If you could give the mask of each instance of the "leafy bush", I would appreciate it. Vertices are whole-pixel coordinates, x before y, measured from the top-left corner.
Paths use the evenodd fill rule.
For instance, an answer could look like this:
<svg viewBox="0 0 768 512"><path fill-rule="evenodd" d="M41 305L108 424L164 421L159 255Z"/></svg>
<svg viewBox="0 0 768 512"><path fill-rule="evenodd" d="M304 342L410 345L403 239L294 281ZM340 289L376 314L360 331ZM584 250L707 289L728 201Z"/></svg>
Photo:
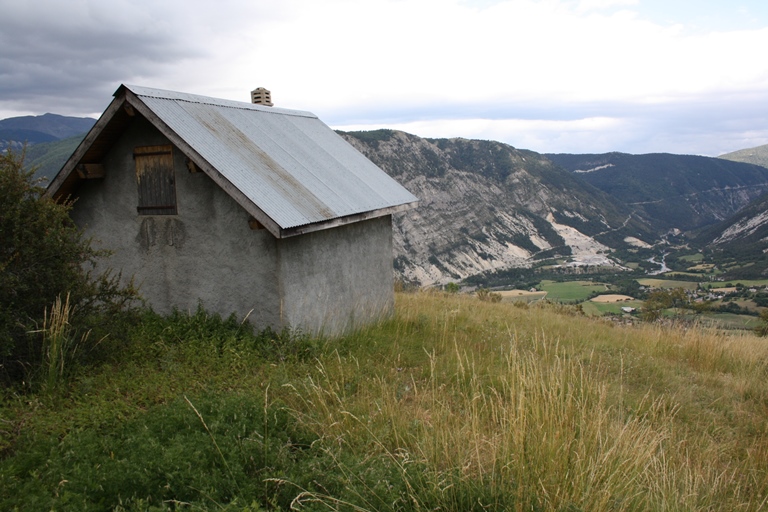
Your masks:
<svg viewBox="0 0 768 512"><path fill-rule="evenodd" d="M120 287L120 276L109 273L93 275L96 261L107 253L94 250L68 215L71 203L59 204L43 194L45 190L33 179L34 171L24 170L24 154L17 155L10 150L0 155L0 372L5 380L19 380L42 359L41 336L29 334L42 326L46 309L58 298L62 299L68 295L72 314L69 320L73 335L79 337L93 325L104 324L103 315L118 312L138 296L132 286Z"/></svg>
<svg viewBox="0 0 768 512"><path fill-rule="evenodd" d="M71 433L62 439L36 439L21 456L0 462L0 503L5 510L112 510L121 505L134 508L139 501L155 510L171 510L184 503L203 509L214 508L235 502L241 507L256 501L265 506L276 505L286 510L297 493L295 487L267 480L271 478L287 479L312 489L312 477L323 482L322 473L332 461L316 458L322 453L311 446L318 438L295 422L290 413L279 404L267 404L264 396L246 395L182 397L167 405L160 405L110 431L85 430ZM55 497L46 490L57 488ZM238 501L247 496L247 503Z"/></svg>
<svg viewBox="0 0 768 512"><path fill-rule="evenodd" d="M480 288L475 291L477 296L480 301L496 303L502 301L502 297L500 293L492 292L486 288Z"/></svg>
<svg viewBox="0 0 768 512"><path fill-rule="evenodd" d="M150 311L145 311L131 333L135 346L142 354L132 354L130 358L139 358L143 356L158 357L172 347L176 346L191 356L202 356L208 358L225 357L232 354L240 355L249 352L269 361L305 361L316 357L319 351L319 340L300 332L287 329L277 332L269 328L256 332L249 323L238 321L234 314L224 319L217 313L209 313L201 305L194 314L175 310L166 317Z"/></svg>
<svg viewBox="0 0 768 512"><path fill-rule="evenodd" d="M460 287L457 283L451 282L446 284L443 288L446 292L454 294L459 292L460 291Z"/></svg>

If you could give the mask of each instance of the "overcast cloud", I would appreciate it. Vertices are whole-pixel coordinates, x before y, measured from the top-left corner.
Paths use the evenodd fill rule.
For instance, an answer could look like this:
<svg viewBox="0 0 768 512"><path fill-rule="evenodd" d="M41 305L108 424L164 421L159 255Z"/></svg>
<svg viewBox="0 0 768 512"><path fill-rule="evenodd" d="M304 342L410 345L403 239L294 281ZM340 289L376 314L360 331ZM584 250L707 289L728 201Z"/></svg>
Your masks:
<svg viewBox="0 0 768 512"><path fill-rule="evenodd" d="M458 137L492 139L540 152L667 152L713 155L768 143L768 61L762 56L768 45L768 4L762 0L516 0L502 1L486 0L222 0L215 2L168 0L41 0L34 2L0 0L0 118L49 112L80 116L99 116L121 82L246 101L251 88L266 86L279 106L312 111L335 129L399 128L424 137Z"/></svg>

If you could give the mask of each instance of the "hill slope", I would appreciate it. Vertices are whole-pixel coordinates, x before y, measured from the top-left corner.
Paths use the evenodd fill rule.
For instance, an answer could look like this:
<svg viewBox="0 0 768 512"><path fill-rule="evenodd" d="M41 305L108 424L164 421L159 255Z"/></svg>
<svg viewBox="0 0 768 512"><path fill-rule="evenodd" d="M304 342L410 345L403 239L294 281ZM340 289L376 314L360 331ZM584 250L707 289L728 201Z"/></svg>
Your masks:
<svg viewBox="0 0 768 512"><path fill-rule="evenodd" d="M577 155L563 154L545 155L559 165L578 175L587 182L636 210L660 230L678 229L684 231L694 230L726 219L768 191L768 169L757 165L699 156L663 154L631 155L619 153Z"/></svg>
<svg viewBox="0 0 768 512"><path fill-rule="evenodd" d="M395 235L396 268L406 279L423 284L442 283L486 271L514 267L528 267L543 259L558 257L566 260L568 265L616 265L608 256L612 247L626 245L625 238L631 236L652 242L654 238L649 227L630 210L537 153L516 149L500 142L459 139L425 139L399 131L380 130L371 132L341 133L348 141L422 200L416 210L395 218Z"/></svg>
<svg viewBox="0 0 768 512"><path fill-rule="evenodd" d="M720 262L720 266L733 268L728 274L738 277L754 278L768 276L768 194L766 194L727 220L710 227L700 233L696 240L697 244L703 247L707 247L712 254L714 260Z"/></svg>
<svg viewBox="0 0 768 512"><path fill-rule="evenodd" d="M738 162L749 163L762 166L768 168L768 144L757 147L741 150L721 155L718 157L720 158Z"/></svg>
<svg viewBox="0 0 768 512"><path fill-rule="evenodd" d="M27 147L26 152L25 164L27 168L36 168L36 177L45 179L50 181L58 172L83 139L84 134L80 134L75 136L60 140L35 144Z"/></svg>

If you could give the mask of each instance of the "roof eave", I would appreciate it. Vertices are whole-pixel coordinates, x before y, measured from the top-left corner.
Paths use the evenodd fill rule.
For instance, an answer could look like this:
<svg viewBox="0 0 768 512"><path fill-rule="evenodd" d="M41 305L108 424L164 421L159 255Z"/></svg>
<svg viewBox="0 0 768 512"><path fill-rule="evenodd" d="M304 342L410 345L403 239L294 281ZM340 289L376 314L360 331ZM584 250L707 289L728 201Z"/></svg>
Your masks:
<svg viewBox="0 0 768 512"><path fill-rule="evenodd" d="M341 226L366 220L402 212L417 207L419 200L411 202L361 213L330 219L325 221L308 224L285 229L282 229L279 238L287 238Z"/></svg>

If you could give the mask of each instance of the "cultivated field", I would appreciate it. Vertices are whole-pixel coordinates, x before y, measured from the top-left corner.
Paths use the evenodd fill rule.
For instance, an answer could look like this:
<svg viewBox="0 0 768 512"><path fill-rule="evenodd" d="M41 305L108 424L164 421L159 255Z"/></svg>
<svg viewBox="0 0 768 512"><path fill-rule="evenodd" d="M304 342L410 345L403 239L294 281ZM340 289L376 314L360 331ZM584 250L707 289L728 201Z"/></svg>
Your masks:
<svg viewBox="0 0 768 512"><path fill-rule="evenodd" d="M600 295L591 299L589 301L600 303L613 303L620 302L633 301L634 299L633 297L625 295L611 294L607 294L603 295Z"/></svg>
<svg viewBox="0 0 768 512"><path fill-rule="evenodd" d="M657 288L662 288L671 289L680 288L688 290L696 290L699 286L698 282L686 281L678 281L667 279L642 278L636 281L643 286Z"/></svg>
<svg viewBox="0 0 768 512"><path fill-rule="evenodd" d="M532 291L520 290L514 289L516 290L505 290L497 292L502 296L502 301L511 302L521 301L528 303L537 301L546 298L548 292L542 291Z"/></svg>
<svg viewBox="0 0 768 512"><path fill-rule="evenodd" d="M579 302L588 299L592 293L607 290L607 285L600 283L596 283L592 281L576 281L558 282L545 280L540 283L541 289L547 292L547 298L553 301L566 302Z"/></svg>

